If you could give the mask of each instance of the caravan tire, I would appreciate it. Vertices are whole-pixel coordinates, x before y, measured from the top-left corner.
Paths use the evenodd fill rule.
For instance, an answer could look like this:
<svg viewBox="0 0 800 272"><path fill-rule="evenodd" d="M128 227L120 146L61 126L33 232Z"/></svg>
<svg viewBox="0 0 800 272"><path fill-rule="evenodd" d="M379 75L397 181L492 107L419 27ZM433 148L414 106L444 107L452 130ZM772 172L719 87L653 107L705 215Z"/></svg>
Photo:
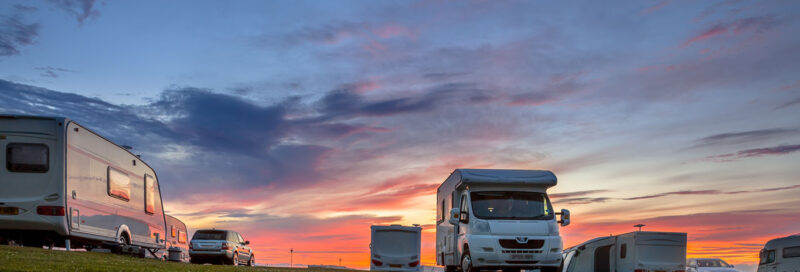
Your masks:
<svg viewBox="0 0 800 272"><path fill-rule="evenodd" d="M559 270L559 268L557 267L541 267L540 270L542 272L558 272Z"/></svg>
<svg viewBox="0 0 800 272"><path fill-rule="evenodd" d="M477 270L473 267L472 262L472 260L469 252L466 248L465 250L461 261L461 271L464 272L476 272Z"/></svg>

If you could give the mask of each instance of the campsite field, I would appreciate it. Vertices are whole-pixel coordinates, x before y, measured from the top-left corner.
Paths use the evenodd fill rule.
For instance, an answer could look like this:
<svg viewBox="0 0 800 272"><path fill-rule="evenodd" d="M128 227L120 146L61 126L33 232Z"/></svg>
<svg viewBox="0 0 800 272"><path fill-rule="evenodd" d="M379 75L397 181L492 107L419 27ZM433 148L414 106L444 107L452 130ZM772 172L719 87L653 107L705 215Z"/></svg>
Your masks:
<svg viewBox="0 0 800 272"><path fill-rule="evenodd" d="M289 268L257 267L239 267L216 265L200 265L168 262L151 259L145 259L108 253L86 252L72 252L13 246L0 246L0 271L257 271L280 272L325 272L348 271L346 270L323 269Z"/></svg>

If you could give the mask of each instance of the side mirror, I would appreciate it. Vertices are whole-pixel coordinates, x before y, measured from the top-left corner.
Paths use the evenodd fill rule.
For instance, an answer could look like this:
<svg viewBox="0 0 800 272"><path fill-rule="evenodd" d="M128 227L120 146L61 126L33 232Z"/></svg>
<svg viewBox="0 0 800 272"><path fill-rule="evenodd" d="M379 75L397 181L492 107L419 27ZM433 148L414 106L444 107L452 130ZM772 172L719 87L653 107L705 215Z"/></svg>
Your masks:
<svg viewBox="0 0 800 272"><path fill-rule="evenodd" d="M469 223L469 213L468 215L467 211L461 211L459 215L459 220L460 222L465 224Z"/></svg>
<svg viewBox="0 0 800 272"><path fill-rule="evenodd" d="M559 214L561 215L561 219L557 222L560 223L562 227L570 224L570 214L569 210L563 208Z"/></svg>
<svg viewBox="0 0 800 272"><path fill-rule="evenodd" d="M459 223L460 213L460 209L458 208L452 208L450 212L450 216L449 223L453 225L458 225Z"/></svg>
<svg viewBox="0 0 800 272"><path fill-rule="evenodd" d="M244 245L248 245L251 243L249 241L245 241L244 244Z"/></svg>

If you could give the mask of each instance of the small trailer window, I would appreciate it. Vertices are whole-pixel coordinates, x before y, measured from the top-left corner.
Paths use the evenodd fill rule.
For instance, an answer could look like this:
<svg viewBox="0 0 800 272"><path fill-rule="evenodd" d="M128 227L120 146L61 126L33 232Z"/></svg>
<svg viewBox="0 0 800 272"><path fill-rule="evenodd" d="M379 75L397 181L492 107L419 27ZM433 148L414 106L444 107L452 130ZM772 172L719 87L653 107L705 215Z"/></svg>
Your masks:
<svg viewBox="0 0 800 272"><path fill-rule="evenodd" d="M187 236L186 232L182 231L179 231L178 240L179 243L185 244L187 241Z"/></svg>
<svg viewBox="0 0 800 272"><path fill-rule="evenodd" d="M145 212L153 215L155 208L155 179L148 175L145 175ZM175 237L174 230L172 236Z"/></svg>
<svg viewBox="0 0 800 272"><path fill-rule="evenodd" d="M108 168L108 194L113 197L119 198L126 201L130 201L130 180L127 174L119 170L109 167Z"/></svg>
<svg viewBox="0 0 800 272"><path fill-rule="evenodd" d="M783 258L793 258L800 257L800 246L796 246L794 247L787 247L783 249Z"/></svg>
<svg viewBox="0 0 800 272"><path fill-rule="evenodd" d="M622 244L620 248L620 258L622 259L626 258L627 249L627 245L626 244Z"/></svg>
<svg viewBox="0 0 800 272"><path fill-rule="evenodd" d="M6 165L8 170L12 172L20 172L43 173L47 172L49 169L49 148L44 144L18 143L8 143L6 152L7 161Z"/></svg>
<svg viewBox="0 0 800 272"><path fill-rule="evenodd" d="M176 231L175 226L170 226L171 230L171 237L176 237Z"/></svg>

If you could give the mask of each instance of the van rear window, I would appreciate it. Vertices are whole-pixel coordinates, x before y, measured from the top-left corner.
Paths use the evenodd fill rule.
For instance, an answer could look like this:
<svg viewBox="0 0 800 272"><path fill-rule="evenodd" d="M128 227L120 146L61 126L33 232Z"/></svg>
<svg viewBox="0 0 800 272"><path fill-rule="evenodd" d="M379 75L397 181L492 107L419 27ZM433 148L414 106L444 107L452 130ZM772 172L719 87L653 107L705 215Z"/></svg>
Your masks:
<svg viewBox="0 0 800 272"><path fill-rule="evenodd" d="M227 240L227 233L223 231L199 231L194 234L194 235L192 239L195 240Z"/></svg>
<svg viewBox="0 0 800 272"><path fill-rule="evenodd" d="M21 172L44 173L49 170L49 148L44 144L22 143L10 143L7 145L6 156L6 165L8 170L12 172Z"/></svg>

